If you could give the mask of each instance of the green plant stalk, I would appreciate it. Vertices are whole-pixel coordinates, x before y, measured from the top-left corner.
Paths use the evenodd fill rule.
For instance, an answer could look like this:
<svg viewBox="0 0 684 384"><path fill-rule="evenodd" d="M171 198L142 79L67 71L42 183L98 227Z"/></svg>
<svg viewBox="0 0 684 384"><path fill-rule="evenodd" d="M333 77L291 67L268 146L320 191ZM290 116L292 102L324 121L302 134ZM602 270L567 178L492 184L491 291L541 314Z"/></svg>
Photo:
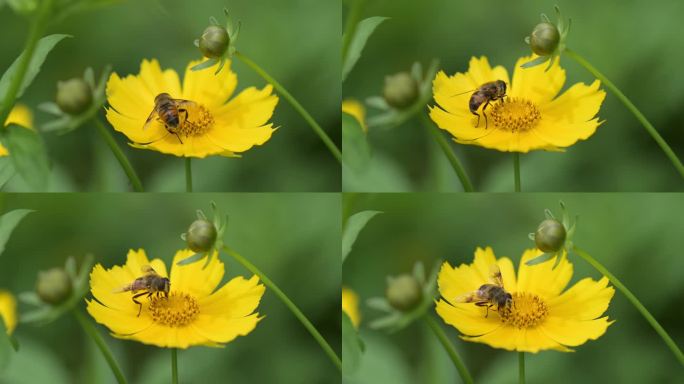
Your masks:
<svg viewBox="0 0 684 384"><path fill-rule="evenodd" d="M521 192L520 168L520 154L517 152L513 152L513 156L514 176L514 184L515 192Z"/></svg>
<svg viewBox="0 0 684 384"><path fill-rule="evenodd" d="M518 352L519 373L519 384L524 384L525 382L525 357L524 352Z"/></svg>
<svg viewBox="0 0 684 384"><path fill-rule="evenodd" d="M142 184L137 174L126 156L116 142L113 136L110 132L99 119L96 117L92 119L98 130L101 135L118 161L132 185L133 189L137 192L144 192Z"/></svg>
<svg viewBox="0 0 684 384"><path fill-rule="evenodd" d="M192 176L191 159L190 157L185 157L185 168L186 188L186 192L192 192L193 190Z"/></svg>
<svg viewBox="0 0 684 384"><path fill-rule="evenodd" d="M445 332L434 320L427 312L423 317L425 321L433 332L449 356L459 373L464 383L469 384L473 384L473 379L454 347L450 342Z"/></svg>
<svg viewBox="0 0 684 384"><path fill-rule="evenodd" d="M171 348L171 358L172 378L172 383L174 384L178 384L178 376L177 355L177 348Z"/></svg>
<svg viewBox="0 0 684 384"><path fill-rule="evenodd" d="M449 143L437 127L428 119L426 115L421 113L420 116L423 123L428 129L448 160L459 179L465 192L474 192L474 189L470 180L463 167L450 146Z"/></svg>
<svg viewBox="0 0 684 384"><path fill-rule="evenodd" d="M78 309L73 309L72 313L86 333L95 343L103 355L116 379L119 384L126 384L127 382L119 366L113 356L107 345L94 327Z"/></svg>
<svg viewBox="0 0 684 384"><path fill-rule="evenodd" d="M670 160L677 170L682 178L684 178L684 166L680 160L671 148L654 127L633 103L619 90L617 86L608 79L585 59L580 55L569 49L565 49L565 54L576 61L591 73L605 85L605 87L612 91L613 93L639 121L660 147L665 154Z"/></svg>
<svg viewBox="0 0 684 384"><path fill-rule="evenodd" d="M18 67L16 75L13 77L0 108L0 129L4 129L6 121L13 106L22 83L26 74L37 44L47 24L53 0L43 0L40 4L37 14L31 25L23 53L25 53Z"/></svg>
<svg viewBox="0 0 684 384"><path fill-rule="evenodd" d="M309 320L289 298L286 294L279 289L277 285L255 266L245 258L235 251L224 245L223 250L251 272L258 276L263 283L282 301L295 316L309 332L337 368L342 372L342 364L341 360L323 337Z"/></svg>
<svg viewBox="0 0 684 384"><path fill-rule="evenodd" d="M678 360L683 367L684 365L684 354L678 347L673 340L665 330L629 289L625 286L610 272L599 262L586 252L576 247L573 247L574 252L586 261L602 274L607 277L614 286L623 293L623 294L636 308L660 336Z"/></svg>
<svg viewBox="0 0 684 384"><path fill-rule="evenodd" d="M253 61L237 50L234 55L272 85L282 97L286 99L311 127L340 164L342 163L342 154L335 144L320 126L313 118L302 106L285 88Z"/></svg>
<svg viewBox="0 0 684 384"><path fill-rule="evenodd" d="M362 11L364 3L364 0L353 0L345 25L345 28L343 33L342 50L342 63L344 63L346 59L350 43L355 33L358 22L361 16Z"/></svg>

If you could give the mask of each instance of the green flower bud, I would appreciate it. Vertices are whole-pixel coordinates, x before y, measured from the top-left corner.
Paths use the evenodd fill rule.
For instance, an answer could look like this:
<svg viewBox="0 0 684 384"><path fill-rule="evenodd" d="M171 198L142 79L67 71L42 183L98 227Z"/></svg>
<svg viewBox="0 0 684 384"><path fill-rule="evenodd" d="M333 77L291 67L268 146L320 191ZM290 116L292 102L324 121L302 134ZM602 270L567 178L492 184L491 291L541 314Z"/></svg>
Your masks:
<svg viewBox="0 0 684 384"><path fill-rule="evenodd" d="M549 22L542 22L537 24L530 35L529 42L531 48L534 53L540 56L548 56L554 53L558 47L561 37L557 27Z"/></svg>
<svg viewBox="0 0 684 384"><path fill-rule="evenodd" d="M566 239L566 230L560 222L554 219L547 219L542 221L535 233L534 237L537 248L544 252L558 252L563 246Z"/></svg>
<svg viewBox="0 0 684 384"><path fill-rule="evenodd" d="M64 81L57 82L57 89L56 102L60 109L67 114L76 115L86 111L90 106L92 102L92 91L87 83L82 78L75 78Z"/></svg>
<svg viewBox="0 0 684 384"><path fill-rule="evenodd" d="M54 268L47 271L43 271L39 272L36 287L36 291L41 300L46 303L54 305L62 303L68 299L72 292L72 283L67 273L62 269L58 268Z"/></svg>
<svg viewBox="0 0 684 384"><path fill-rule="evenodd" d="M391 106L398 109L404 109L410 106L415 102L419 95L418 83L409 73L401 72L394 75L386 76L385 83L383 91L383 95L387 103Z"/></svg>
<svg viewBox="0 0 684 384"><path fill-rule="evenodd" d="M386 297L391 306L400 311L405 312L412 310L422 301L422 289L418 281L411 275L401 275L397 277L388 277L388 283L386 291Z"/></svg>
<svg viewBox="0 0 684 384"><path fill-rule="evenodd" d="M205 219L196 219L190 226L185 236L188 247L193 251L198 253L210 251L214 246L217 238L217 231L213 223Z"/></svg>
<svg viewBox="0 0 684 384"><path fill-rule="evenodd" d="M208 58L219 58L223 56L230 43L230 37L225 29L221 27L212 25L206 28L199 40L199 48L203 55Z"/></svg>

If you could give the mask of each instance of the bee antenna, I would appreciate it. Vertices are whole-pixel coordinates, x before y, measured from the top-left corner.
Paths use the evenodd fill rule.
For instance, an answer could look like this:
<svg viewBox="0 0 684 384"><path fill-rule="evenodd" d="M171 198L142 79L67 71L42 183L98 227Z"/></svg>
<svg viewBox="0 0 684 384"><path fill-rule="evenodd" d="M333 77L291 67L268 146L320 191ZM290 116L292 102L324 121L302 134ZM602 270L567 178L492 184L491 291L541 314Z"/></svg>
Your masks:
<svg viewBox="0 0 684 384"><path fill-rule="evenodd" d="M473 90L469 90L464 92L459 93L449 96L450 97L454 97L462 95L468 93L476 91L476 89L471 89Z"/></svg>

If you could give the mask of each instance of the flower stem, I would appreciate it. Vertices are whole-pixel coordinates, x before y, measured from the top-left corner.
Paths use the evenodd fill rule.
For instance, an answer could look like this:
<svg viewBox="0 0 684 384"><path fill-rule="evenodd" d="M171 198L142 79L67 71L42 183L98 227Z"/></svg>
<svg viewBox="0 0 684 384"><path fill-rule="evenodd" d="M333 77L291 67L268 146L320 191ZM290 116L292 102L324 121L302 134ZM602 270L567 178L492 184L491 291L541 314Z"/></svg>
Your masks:
<svg viewBox="0 0 684 384"><path fill-rule="evenodd" d="M433 332L442 345L457 369L464 383L469 384L473 384L473 380L469 372L454 347L450 342L445 332L434 320L428 313L423 316L425 321Z"/></svg>
<svg viewBox="0 0 684 384"><path fill-rule="evenodd" d="M284 292L279 289L277 285L255 266L240 254L226 246L222 248L228 255L232 257L247 269L259 277L262 282L281 300L310 333L333 363L341 372L342 364L341 360L323 337L309 320L289 298Z"/></svg>
<svg viewBox="0 0 684 384"><path fill-rule="evenodd" d="M96 116L93 121L101 135L120 164L132 185L133 189L137 192L144 192L142 184L137 174L127 158L118 145L110 132Z"/></svg>
<svg viewBox="0 0 684 384"><path fill-rule="evenodd" d="M612 91L615 95L639 121L656 142L675 167L681 176L684 178L684 166L672 149L657 131L655 128L628 98L608 79L585 59L574 51L566 48L565 54L576 61L596 77L603 82L606 87Z"/></svg>
<svg viewBox="0 0 684 384"><path fill-rule="evenodd" d="M351 5L347 18L343 34L342 49L342 63L344 63L347 56L348 49L352 39L355 33L356 27L360 18L364 3L364 0L354 0Z"/></svg>
<svg viewBox="0 0 684 384"><path fill-rule="evenodd" d="M95 343L103 355L116 379L119 384L126 384L127 382L121 370L104 340L94 327L78 309L73 309L72 311L79 324Z"/></svg>
<svg viewBox="0 0 684 384"><path fill-rule="evenodd" d="M519 372L519 384L524 384L525 382L525 357L524 352L518 352Z"/></svg>
<svg viewBox="0 0 684 384"><path fill-rule="evenodd" d="M171 359L172 379L172 384L178 384L178 376L177 355L177 348L171 348Z"/></svg>
<svg viewBox="0 0 684 384"><path fill-rule="evenodd" d="M0 129L4 129L4 123L7 119L16 99L27 72L30 63L38 42L48 22L53 0L45 0L41 2L35 18L32 22L23 53L22 59L19 63L16 73L12 78L0 108Z"/></svg>
<svg viewBox="0 0 684 384"><path fill-rule="evenodd" d="M636 297L632 292L627 289L620 281L599 262L586 252L576 247L573 247L574 252L590 264L602 274L606 276L614 286L624 294L661 337L681 364L684 366L684 355L666 331Z"/></svg>
<svg viewBox="0 0 684 384"><path fill-rule="evenodd" d="M185 157L185 168L186 188L186 192L192 192L193 190L192 176L191 159L190 157Z"/></svg>
<svg viewBox="0 0 684 384"><path fill-rule="evenodd" d="M423 123L428 129L450 163L457 175L462 185L465 192L473 192L474 189L470 180L460 162L453 151L448 142L437 127L429 120L425 114L421 113L420 116Z"/></svg>
<svg viewBox="0 0 684 384"><path fill-rule="evenodd" d="M341 152L330 138L320 126L313 118L302 106L285 88L253 61L237 50L234 55L272 85L277 90L280 95L286 99L311 127L323 142L337 160L341 165L342 159Z"/></svg>
<svg viewBox="0 0 684 384"><path fill-rule="evenodd" d="M513 158L514 174L515 192L521 192L520 168L520 154L517 152L513 152Z"/></svg>

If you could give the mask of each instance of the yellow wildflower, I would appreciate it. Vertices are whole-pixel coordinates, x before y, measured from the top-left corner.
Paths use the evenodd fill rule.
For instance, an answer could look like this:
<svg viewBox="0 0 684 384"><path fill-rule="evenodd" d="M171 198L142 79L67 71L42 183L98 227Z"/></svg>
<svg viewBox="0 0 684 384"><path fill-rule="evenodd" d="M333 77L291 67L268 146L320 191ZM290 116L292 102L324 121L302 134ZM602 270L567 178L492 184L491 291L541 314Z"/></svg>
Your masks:
<svg viewBox="0 0 684 384"><path fill-rule="evenodd" d="M33 129L33 117L31 112L29 108L22 104L16 104L10 112L6 121L5 126L12 124L16 124L25 128ZM8 156L9 154L8 150L0 143L0 157Z"/></svg>
<svg viewBox="0 0 684 384"><path fill-rule="evenodd" d="M361 321L361 317L359 309L359 298L357 294L351 289L346 287L342 287L342 311L348 315L353 325L354 325L357 329Z"/></svg>
<svg viewBox="0 0 684 384"><path fill-rule="evenodd" d="M362 128L364 132L367 132L368 128L365 120L366 114L365 108L362 103L355 99L347 99L342 102L342 112L350 115L358 121Z"/></svg>
<svg viewBox="0 0 684 384"><path fill-rule="evenodd" d="M16 327L17 323L17 317L16 310L17 304L15 299L13 295L9 292L4 290L0 290L0 317L4 322L7 330L7 334L11 334Z"/></svg>

